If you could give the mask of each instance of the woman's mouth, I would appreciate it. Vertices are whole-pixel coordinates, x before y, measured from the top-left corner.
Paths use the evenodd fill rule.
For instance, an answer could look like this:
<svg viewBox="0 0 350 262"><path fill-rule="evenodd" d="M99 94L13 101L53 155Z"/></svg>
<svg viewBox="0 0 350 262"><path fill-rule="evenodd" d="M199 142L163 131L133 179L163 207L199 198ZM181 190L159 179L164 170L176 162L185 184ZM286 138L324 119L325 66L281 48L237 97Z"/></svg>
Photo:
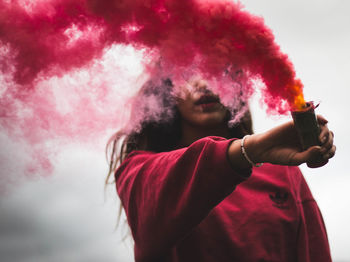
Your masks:
<svg viewBox="0 0 350 262"><path fill-rule="evenodd" d="M220 103L220 100L218 96L212 95L203 95L193 104L198 105L205 104L216 103Z"/></svg>
<svg viewBox="0 0 350 262"><path fill-rule="evenodd" d="M220 100L218 96L212 95L203 95L194 103L196 106L200 106L204 111L213 110L211 109L216 109L217 106L220 105Z"/></svg>

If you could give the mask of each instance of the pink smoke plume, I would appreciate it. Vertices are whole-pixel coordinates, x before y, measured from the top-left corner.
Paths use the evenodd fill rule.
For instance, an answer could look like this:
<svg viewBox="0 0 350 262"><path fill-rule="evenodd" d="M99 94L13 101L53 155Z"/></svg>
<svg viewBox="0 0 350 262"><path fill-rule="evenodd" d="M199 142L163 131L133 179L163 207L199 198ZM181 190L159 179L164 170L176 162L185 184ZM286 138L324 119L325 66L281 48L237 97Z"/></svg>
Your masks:
<svg viewBox="0 0 350 262"><path fill-rule="evenodd" d="M240 95L244 101L253 93L252 79L260 79L263 83L264 100L271 112L285 113L297 107L297 102L302 99L302 84L296 77L293 65L275 42L272 31L264 25L263 19L247 12L240 3L227 0L90 0L44 0L32 2L25 0L0 0L0 69L3 73L2 80L5 84L1 91L0 118L2 128L26 138L30 144L40 144L44 138L57 136L77 138L109 128L121 122L110 99L114 98L123 101L123 94L118 96L110 85L115 85L121 78L122 66L120 62L112 81L104 81L101 67L96 66L114 45L131 45L135 50L139 50L147 61L161 57L163 71L176 82L189 72L202 75L210 82L219 93L222 100L228 105ZM57 94L63 90L68 101L74 103L74 108L64 113L57 105ZM79 75L79 69L88 72L89 83L84 83L81 90L78 83L73 84L65 82L65 76L74 74L74 78L84 82ZM154 68L145 66L145 70L150 74L155 73ZM118 89L132 90L130 86L121 84ZM59 79L53 89L52 84L55 79Z"/></svg>

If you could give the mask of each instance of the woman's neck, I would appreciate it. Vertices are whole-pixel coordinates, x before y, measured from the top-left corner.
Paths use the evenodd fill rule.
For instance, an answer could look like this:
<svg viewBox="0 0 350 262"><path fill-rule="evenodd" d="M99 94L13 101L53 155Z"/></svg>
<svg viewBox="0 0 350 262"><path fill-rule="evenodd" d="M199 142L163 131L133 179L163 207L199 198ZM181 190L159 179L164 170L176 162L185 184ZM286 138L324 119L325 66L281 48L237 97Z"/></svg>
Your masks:
<svg viewBox="0 0 350 262"><path fill-rule="evenodd" d="M182 121L182 132L179 147L183 147L188 146L199 139L209 136L217 136L226 138L230 138L230 134L229 129L227 125L227 123L223 123L220 125L215 125L214 127L206 126L198 126L192 125L185 121Z"/></svg>

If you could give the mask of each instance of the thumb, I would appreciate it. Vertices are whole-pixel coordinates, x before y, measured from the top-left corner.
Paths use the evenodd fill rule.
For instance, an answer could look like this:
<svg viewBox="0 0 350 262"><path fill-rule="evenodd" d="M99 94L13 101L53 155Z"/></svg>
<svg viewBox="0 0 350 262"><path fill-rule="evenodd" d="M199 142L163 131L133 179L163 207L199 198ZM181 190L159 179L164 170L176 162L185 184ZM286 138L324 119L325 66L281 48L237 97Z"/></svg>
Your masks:
<svg viewBox="0 0 350 262"><path fill-rule="evenodd" d="M320 153L321 147L319 146L312 146L306 150L298 153L294 156L294 161L299 165L306 162L308 163L311 162L320 162L315 160L319 159L318 160L321 158L321 154Z"/></svg>
<svg viewBox="0 0 350 262"><path fill-rule="evenodd" d="M302 162L306 162L308 167L313 168L317 168L322 166L328 163L328 160L323 159L320 151L322 147L318 146L315 146L311 147L303 152L301 152L304 161Z"/></svg>
<svg viewBox="0 0 350 262"><path fill-rule="evenodd" d="M319 146L313 146L309 148L305 151L305 157L311 160L312 159L316 158L320 158L321 156L321 147ZM308 162L308 160L305 161Z"/></svg>

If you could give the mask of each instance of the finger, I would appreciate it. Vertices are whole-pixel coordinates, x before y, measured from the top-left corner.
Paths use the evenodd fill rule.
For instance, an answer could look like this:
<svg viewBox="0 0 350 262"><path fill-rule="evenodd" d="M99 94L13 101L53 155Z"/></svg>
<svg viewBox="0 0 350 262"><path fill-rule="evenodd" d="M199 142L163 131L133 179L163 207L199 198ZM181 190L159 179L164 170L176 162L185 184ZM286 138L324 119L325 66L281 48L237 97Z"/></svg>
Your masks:
<svg viewBox="0 0 350 262"><path fill-rule="evenodd" d="M319 140L322 144L326 143L329 137L330 133L329 129L328 129L327 125L322 126L320 127L321 131L319 135Z"/></svg>
<svg viewBox="0 0 350 262"><path fill-rule="evenodd" d="M328 151L332 149L334 141L333 137L333 133L331 132L329 132L326 137L327 137L326 142L325 141L321 147L321 153L324 154Z"/></svg>
<svg viewBox="0 0 350 262"><path fill-rule="evenodd" d="M317 120L320 125L325 125L328 123L328 119L327 121L322 115L317 115Z"/></svg>
<svg viewBox="0 0 350 262"><path fill-rule="evenodd" d="M334 156L336 152L336 147L334 144L329 151L328 151L324 154L323 155L323 159L327 160L333 157L334 157Z"/></svg>
<svg viewBox="0 0 350 262"><path fill-rule="evenodd" d="M318 168L323 166L327 164L328 162L328 160L323 160L325 161L315 162L308 162L307 165L309 168Z"/></svg>

